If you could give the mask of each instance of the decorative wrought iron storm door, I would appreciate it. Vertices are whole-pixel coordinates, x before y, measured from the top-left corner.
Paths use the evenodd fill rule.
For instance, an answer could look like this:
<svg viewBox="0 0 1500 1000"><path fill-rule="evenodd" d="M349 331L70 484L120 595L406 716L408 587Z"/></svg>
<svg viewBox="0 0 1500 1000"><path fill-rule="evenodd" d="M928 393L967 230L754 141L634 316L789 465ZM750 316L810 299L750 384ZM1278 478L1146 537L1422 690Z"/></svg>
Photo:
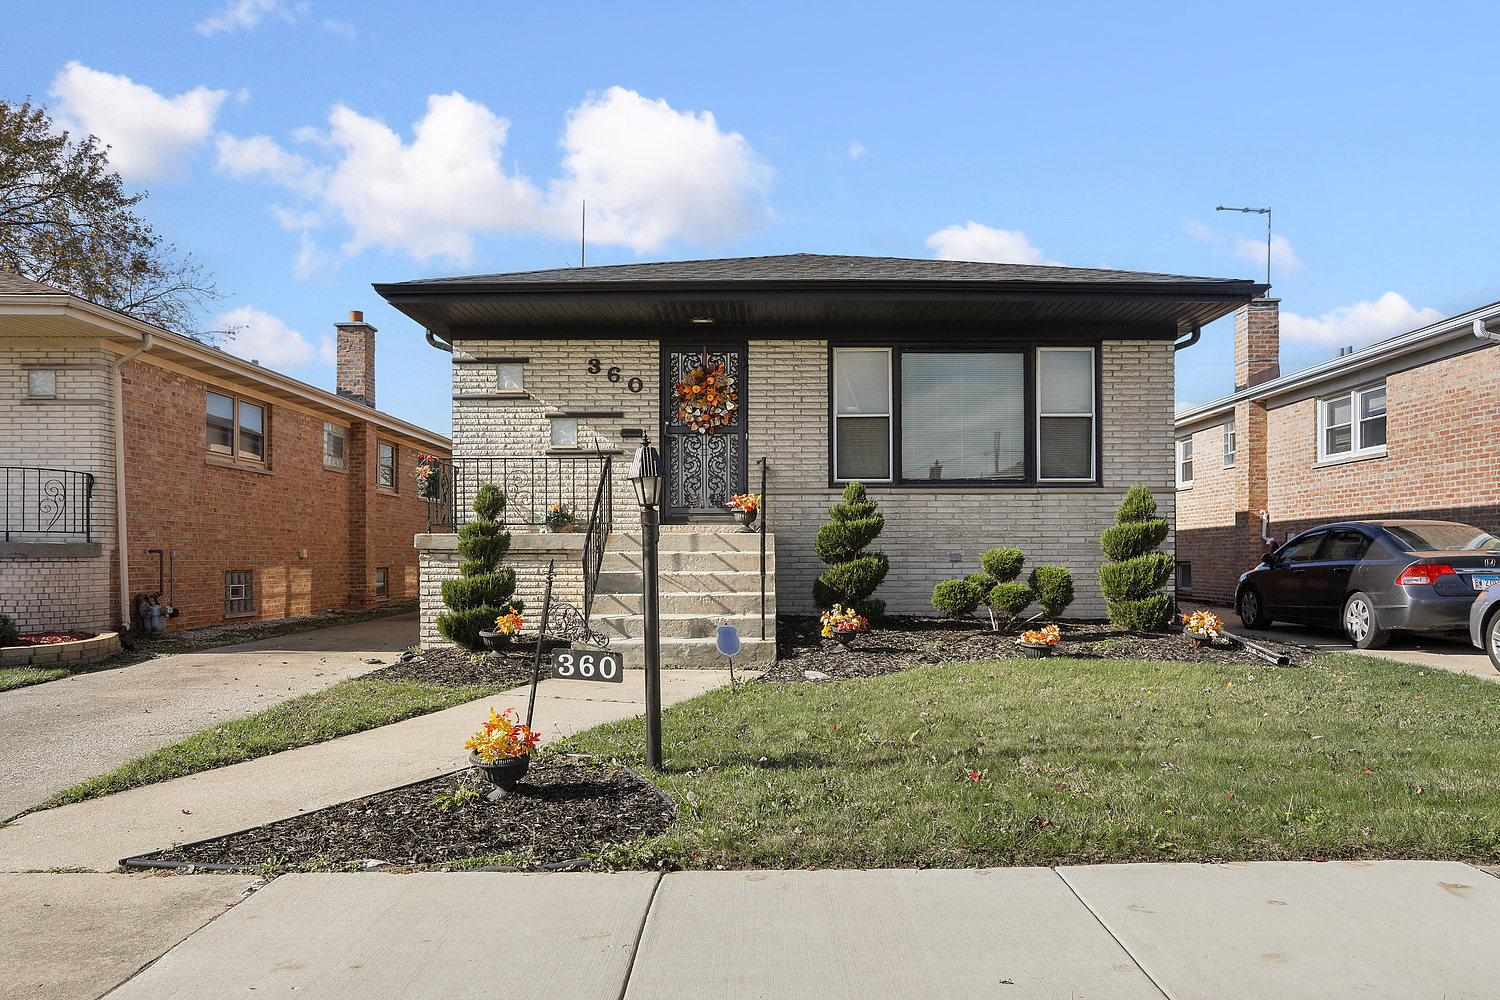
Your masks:
<svg viewBox="0 0 1500 1000"><path fill-rule="evenodd" d="M663 345L662 453L667 469L667 496L662 511L664 520L677 523L701 519L729 519L728 498L747 492L748 464L746 441L746 351L743 343L726 346L721 344Z"/></svg>

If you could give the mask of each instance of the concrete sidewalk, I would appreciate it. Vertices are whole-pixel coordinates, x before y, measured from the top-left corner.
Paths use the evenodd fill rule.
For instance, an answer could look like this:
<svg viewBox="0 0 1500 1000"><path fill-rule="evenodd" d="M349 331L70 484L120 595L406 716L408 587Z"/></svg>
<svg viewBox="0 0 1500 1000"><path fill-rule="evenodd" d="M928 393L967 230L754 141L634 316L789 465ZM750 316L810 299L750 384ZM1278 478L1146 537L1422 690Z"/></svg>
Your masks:
<svg viewBox="0 0 1500 1000"><path fill-rule="evenodd" d="M164 655L125 667L75 675L61 680L0 692L0 819L9 818L58 792L196 732L379 668L363 661L373 657L392 664L417 638L417 614L413 613L186 653Z"/></svg>
<svg viewBox="0 0 1500 1000"><path fill-rule="evenodd" d="M1476 868L1448 862L1094 866L1056 869L711 872L520 875L488 873L293 875L277 879L191 937L108 996L116 1000L295 994L323 998L485 997L514 993L538 1000L700 1000L749 997L790 998L1164 998L1493 998L1500 994L1500 950L1493 948L1493 928L1500 924L1500 880Z"/></svg>

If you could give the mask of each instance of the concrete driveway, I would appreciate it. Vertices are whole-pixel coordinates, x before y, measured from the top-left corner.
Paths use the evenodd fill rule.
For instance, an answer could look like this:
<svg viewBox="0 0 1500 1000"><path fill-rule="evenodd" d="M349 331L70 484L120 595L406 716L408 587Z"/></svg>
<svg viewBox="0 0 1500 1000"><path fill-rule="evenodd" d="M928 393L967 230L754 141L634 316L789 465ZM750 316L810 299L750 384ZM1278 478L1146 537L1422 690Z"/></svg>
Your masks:
<svg viewBox="0 0 1500 1000"><path fill-rule="evenodd" d="M1265 629L1245 629L1232 608L1204 605L1188 601L1179 601L1188 610L1206 609L1212 611L1224 621L1227 631L1252 640L1261 639L1307 646L1322 652L1352 652L1410 664L1467 674L1500 684L1500 675L1484 652L1458 636L1438 636L1394 634L1386 647L1378 650L1356 650L1338 629L1322 629L1285 623L1276 623Z"/></svg>
<svg viewBox="0 0 1500 1000"><path fill-rule="evenodd" d="M11 817L58 792L200 730L327 687L343 679L378 669L362 661L374 657L390 663L418 640L417 613L413 613L189 653L165 655L133 665L0 692L0 819Z"/></svg>

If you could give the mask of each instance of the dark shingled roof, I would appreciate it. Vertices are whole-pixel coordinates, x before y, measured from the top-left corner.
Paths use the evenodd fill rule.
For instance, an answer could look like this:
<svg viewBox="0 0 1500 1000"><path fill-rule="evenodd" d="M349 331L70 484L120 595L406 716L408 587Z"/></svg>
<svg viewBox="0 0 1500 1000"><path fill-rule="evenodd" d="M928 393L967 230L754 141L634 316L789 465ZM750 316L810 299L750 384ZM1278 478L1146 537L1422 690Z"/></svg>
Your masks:
<svg viewBox="0 0 1500 1000"><path fill-rule="evenodd" d="M13 272L0 269L0 294L47 294L51 295L68 294L63 290L23 277Z"/></svg>
<svg viewBox="0 0 1500 1000"><path fill-rule="evenodd" d="M703 322L769 336L868 336L877 329L897 336L922 336L941 329L949 336L1006 331L1039 335L1043 330L1092 336L1174 338L1230 312L1266 289L1249 280L1031 265L912 259L795 254L779 256L633 264L431 279L374 285L377 293L428 330L449 340L514 335L574 337L606 328L611 336L662 337Z"/></svg>
<svg viewBox="0 0 1500 1000"><path fill-rule="evenodd" d="M380 290L486 285L669 282L753 283L766 282L993 282L1108 284L1226 284L1226 279L1153 273L1038 265L899 258L801 254L773 256L644 263L424 279L375 286Z"/></svg>

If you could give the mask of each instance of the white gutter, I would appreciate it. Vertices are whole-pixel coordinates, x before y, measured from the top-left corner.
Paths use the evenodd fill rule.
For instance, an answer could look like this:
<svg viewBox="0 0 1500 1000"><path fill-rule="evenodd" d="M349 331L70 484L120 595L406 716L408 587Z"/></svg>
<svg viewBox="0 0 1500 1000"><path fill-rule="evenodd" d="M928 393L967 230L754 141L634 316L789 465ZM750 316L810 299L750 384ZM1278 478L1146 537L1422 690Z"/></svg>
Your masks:
<svg viewBox="0 0 1500 1000"><path fill-rule="evenodd" d="M150 333L144 333L141 345L111 363L110 371L112 381L114 417L114 458L117 517L117 550L120 586L121 632L128 632L131 624L129 596L130 582L129 573L125 478L125 442L121 369L123 365L154 346L154 336Z"/></svg>
<svg viewBox="0 0 1500 1000"><path fill-rule="evenodd" d="M1472 325L1474 335L1479 338L1496 342L1500 342L1500 330L1491 330L1488 323L1484 320L1475 318Z"/></svg>

